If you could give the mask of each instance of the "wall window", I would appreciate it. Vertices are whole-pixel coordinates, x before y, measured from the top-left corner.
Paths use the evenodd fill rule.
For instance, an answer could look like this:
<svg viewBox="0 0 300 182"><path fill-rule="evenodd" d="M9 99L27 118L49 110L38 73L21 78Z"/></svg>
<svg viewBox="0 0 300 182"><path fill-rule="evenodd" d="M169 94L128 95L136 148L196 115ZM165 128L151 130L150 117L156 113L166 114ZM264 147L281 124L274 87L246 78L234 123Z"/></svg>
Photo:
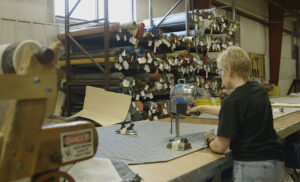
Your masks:
<svg viewBox="0 0 300 182"><path fill-rule="evenodd" d="M81 0L74 12L73 12L71 16L72 18L76 18L90 20L95 19L96 11L95 5L95 1L93 0ZM55 0L55 15L64 16L65 16L65 0ZM77 0L69 0L69 8L71 12L72 7L76 4Z"/></svg>
<svg viewBox="0 0 300 182"><path fill-rule="evenodd" d="M109 0L109 20L112 22L127 22L132 20L132 12L132 0ZM103 7L104 5L103 0L99 0L99 16L102 17L104 16L104 11Z"/></svg>
<svg viewBox="0 0 300 182"><path fill-rule="evenodd" d="M127 22L132 20L132 5L133 1L131 0L108 0L109 10L109 21L112 22ZM98 10L96 7L97 3L97 0L81 0L81 1L71 16L72 18L76 18L88 20L92 20L97 18L97 9L99 13L99 18L105 17L104 16L104 0L98 0L99 5ZM61 16L65 16L65 0L55 0L55 15ZM71 10L74 5L76 4L77 0L69 0L69 9Z"/></svg>

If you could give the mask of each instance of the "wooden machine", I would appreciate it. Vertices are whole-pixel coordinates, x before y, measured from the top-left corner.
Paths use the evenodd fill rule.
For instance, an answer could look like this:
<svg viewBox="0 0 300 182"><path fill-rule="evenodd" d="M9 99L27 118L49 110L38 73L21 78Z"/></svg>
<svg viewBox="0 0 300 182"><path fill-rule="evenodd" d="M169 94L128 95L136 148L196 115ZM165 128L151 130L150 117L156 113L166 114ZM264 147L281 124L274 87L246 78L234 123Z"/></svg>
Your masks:
<svg viewBox="0 0 300 182"><path fill-rule="evenodd" d="M61 43L56 41L50 48L41 48L32 44L24 45L23 51L19 52L20 61L14 69L15 74L6 74L5 69L3 74L0 73L0 100L9 100L9 107L7 113L0 113L1 115L6 114L3 126L0 132L0 182L5 182L32 176L33 181L43 181L49 178L56 180L61 177L73 182L72 177L63 172L58 171L58 167L90 158L94 155L97 149L98 141L97 133L94 126L88 122L84 121L64 123L56 123L52 120L46 124L45 121L53 112L55 106L57 94L57 63L59 51ZM4 60L8 66L12 60ZM8 59L12 57L7 56ZM1 66L4 64L3 60Z"/></svg>

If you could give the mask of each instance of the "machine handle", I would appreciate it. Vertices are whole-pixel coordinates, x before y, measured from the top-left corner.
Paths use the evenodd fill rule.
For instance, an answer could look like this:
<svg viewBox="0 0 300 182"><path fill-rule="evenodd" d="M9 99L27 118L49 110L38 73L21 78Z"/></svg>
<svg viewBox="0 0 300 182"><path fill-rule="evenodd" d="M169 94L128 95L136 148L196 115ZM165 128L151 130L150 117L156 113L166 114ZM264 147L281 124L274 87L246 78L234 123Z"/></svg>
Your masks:
<svg viewBox="0 0 300 182"><path fill-rule="evenodd" d="M35 52L34 53L34 54L38 61L39 61L43 64L47 64L51 62L55 57L55 55L54 51L48 48L41 48L41 49Z"/></svg>

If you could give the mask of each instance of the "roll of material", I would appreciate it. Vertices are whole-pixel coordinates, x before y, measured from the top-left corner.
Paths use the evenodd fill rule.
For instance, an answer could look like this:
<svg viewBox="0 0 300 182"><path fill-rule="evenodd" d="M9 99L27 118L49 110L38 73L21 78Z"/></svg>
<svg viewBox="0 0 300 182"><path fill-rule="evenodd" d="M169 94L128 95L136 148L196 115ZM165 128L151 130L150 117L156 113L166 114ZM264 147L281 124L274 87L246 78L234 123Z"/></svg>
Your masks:
<svg viewBox="0 0 300 182"><path fill-rule="evenodd" d="M21 62L21 57L23 53L25 46L30 45L31 45L32 49L32 51L38 50L41 46L38 42L31 40L27 40L19 43L6 44L0 45L0 75L5 74L14 74L16 73ZM1 129L5 121L5 117L7 112L8 112L8 108L10 103L10 100L0 100L0 129Z"/></svg>
<svg viewBox="0 0 300 182"><path fill-rule="evenodd" d="M3 125L5 121L6 114L8 110L9 104L10 103L9 100L0 100L0 130L1 130ZM3 60L2 58L4 54L4 53L10 45L11 44L2 44L4 45L0 45L0 75L4 74L4 70L3 67L6 67L8 61L7 60ZM12 67L12 63L11 61L11 65ZM6 70L5 71L6 73Z"/></svg>
<svg viewBox="0 0 300 182"><path fill-rule="evenodd" d="M121 24L121 28L124 29L128 30L131 34L135 36L138 30L138 26L139 27L135 21L131 21L133 22L129 22Z"/></svg>
<svg viewBox="0 0 300 182"><path fill-rule="evenodd" d="M90 80L104 80L105 78L105 74L101 73L84 73L82 74L76 74L72 76L72 79L79 80L89 79ZM111 80L119 80L124 79L124 74L121 72L113 72L115 73L110 73L109 77L110 77Z"/></svg>
<svg viewBox="0 0 300 182"><path fill-rule="evenodd" d="M167 77L168 83L173 84L174 84L175 80L174 82L174 75L172 74L167 74L166 77Z"/></svg>
<svg viewBox="0 0 300 182"><path fill-rule="evenodd" d="M25 47L29 45L33 48L32 49L33 52L41 48L41 45L37 42L33 40L28 40L18 43L16 43L0 45L0 74L16 73L21 61L21 57L23 53Z"/></svg>
<svg viewBox="0 0 300 182"><path fill-rule="evenodd" d="M156 72L154 73L150 73L150 79L152 80L159 81L161 79L162 75L160 73Z"/></svg>
<svg viewBox="0 0 300 182"><path fill-rule="evenodd" d="M4 45L0 45L0 75L3 74L4 74L3 68L2 67L3 61L2 56L7 47L9 47L10 44L2 44Z"/></svg>
<svg viewBox="0 0 300 182"><path fill-rule="evenodd" d="M137 107L139 112L142 112L144 108L143 103L140 101L135 101L136 107Z"/></svg>
<svg viewBox="0 0 300 182"><path fill-rule="evenodd" d="M137 27L137 23L134 21L129 21L131 22L127 22L123 23L120 25L122 29L136 29Z"/></svg>

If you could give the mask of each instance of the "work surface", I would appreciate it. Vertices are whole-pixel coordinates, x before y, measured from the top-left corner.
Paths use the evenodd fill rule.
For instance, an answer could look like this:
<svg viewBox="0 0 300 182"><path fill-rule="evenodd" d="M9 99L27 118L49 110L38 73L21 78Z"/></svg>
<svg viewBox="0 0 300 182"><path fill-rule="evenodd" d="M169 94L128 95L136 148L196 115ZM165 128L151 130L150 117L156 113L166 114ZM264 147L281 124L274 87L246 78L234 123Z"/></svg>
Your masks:
<svg viewBox="0 0 300 182"><path fill-rule="evenodd" d="M121 127L117 125L106 127L101 127L97 128L98 135L101 140L99 143L97 152L95 156L101 158L106 158L120 160L128 164L138 164L160 162L166 162L190 153L197 151L206 147L206 143L203 139L204 132L211 130L216 131L217 125L197 124L181 123L180 130L180 136L187 139L192 145L191 149L184 151L179 151L171 150L166 147L170 139L174 139L175 135L175 130L171 135L170 130L170 123L166 122L150 121L140 121L135 123L134 129L137 131L138 135L125 135L117 134L116 131Z"/></svg>
<svg viewBox="0 0 300 182"><path fill-rule="evenodd" d="M130 165L130 168L141 176L145 182L152 181L158 182L161 181L191 181L195 180L196 176L204 176L215 170L216 166L226 165L224 164L228 163L232 160L224 155L215 154L206 148L167 162L134 165ZM280 137L284 138L284 137L288 136L296 131L300 130L300 111L296 111L287 115L279 117L274 120L274 127ZM186 118L180 121L187 123L204 124L218 125L218 119L206 118L195 119L190 118ZM169 119L165 119L162 121L169 121Z"/></svg>

